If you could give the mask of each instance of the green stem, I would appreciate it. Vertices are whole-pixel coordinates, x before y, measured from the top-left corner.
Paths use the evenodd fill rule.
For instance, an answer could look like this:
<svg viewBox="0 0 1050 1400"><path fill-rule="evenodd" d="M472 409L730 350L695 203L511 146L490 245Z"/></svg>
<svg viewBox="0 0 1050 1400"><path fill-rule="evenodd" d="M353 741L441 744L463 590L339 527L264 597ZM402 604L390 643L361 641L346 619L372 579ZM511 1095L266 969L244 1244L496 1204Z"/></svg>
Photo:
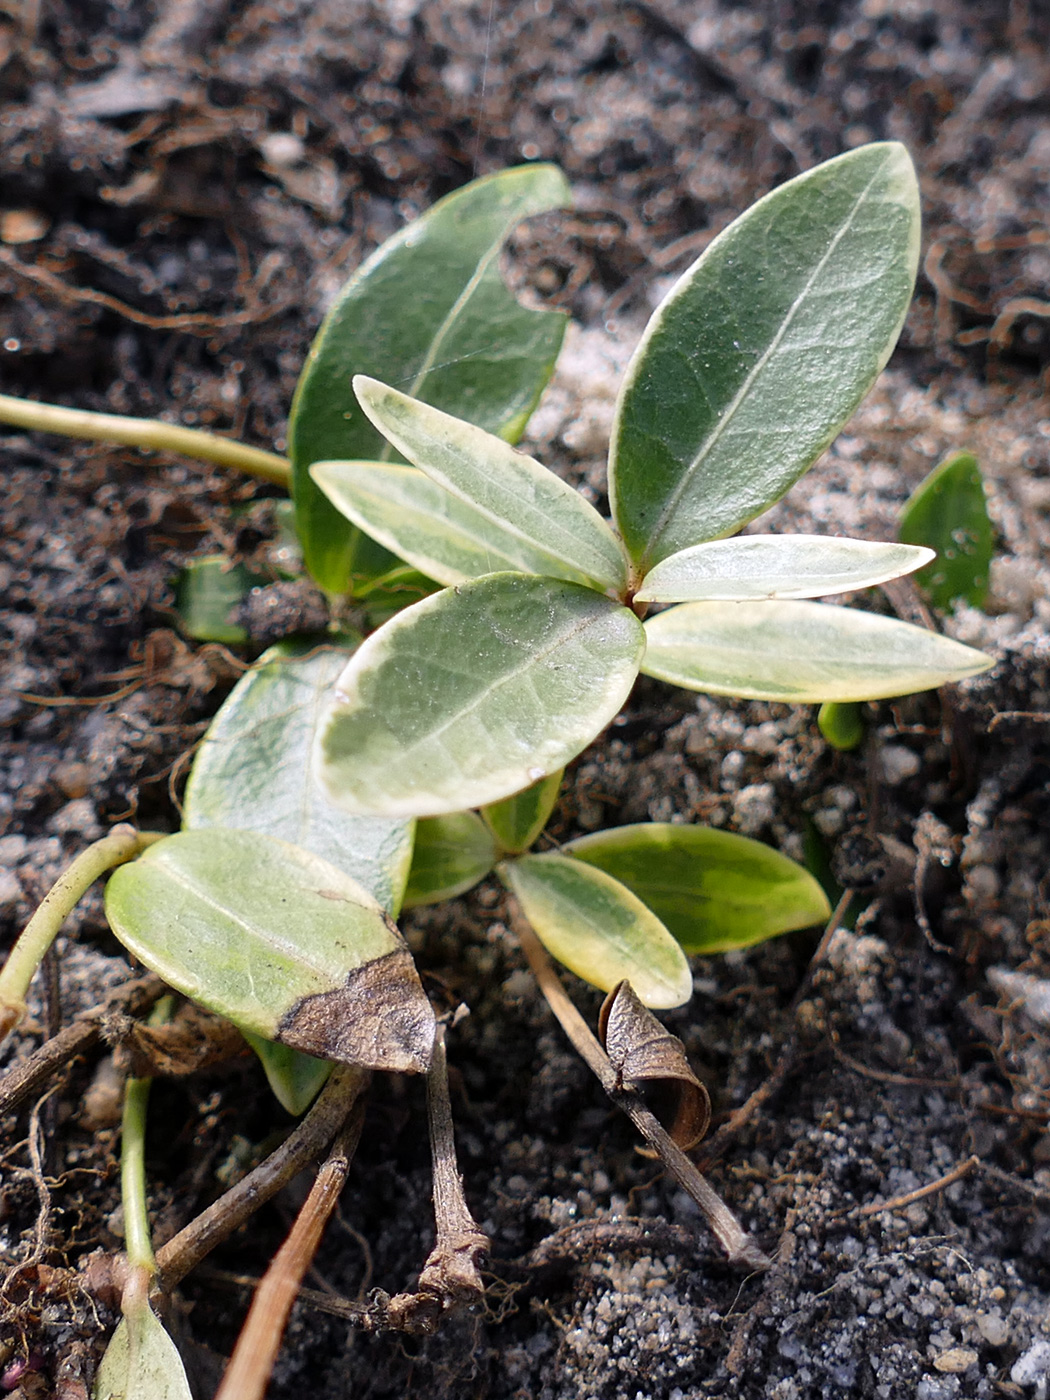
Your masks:
<svg viewBox="0 0 1050 1400"><path fill-rule="evenodd" d="M22 428L95 441L110 441L149 450L167 451L236 469L291 490L291 467L287 460L279 455L213 434L152 419L144 419L73 409L0 394L0 421Z"/></svg>
<svg viewBox="0 0 1050 1400"><path fill-rule="evenodd" d="M25 1015L25 999L29 985L44 955L53 942L65 920L95 880L111 869L132 859L156 841L162 839L162 833L140 833L128 824L121 824L81 853L51 888L16 942L0 974L0 1043Z"/></svg>
<svg viewBox="0 0 1050 1400"><path fill-rule="evenodd" d="M150 1236L145 1171L145 1131L148 1100L152 1080L148 1078L129 1078L125 1084L122 1126L121 1159L121 1181L124 1222L125 1248L129 1264L134 1268L145 1268L152 1277L157 1267Z"/></svg>

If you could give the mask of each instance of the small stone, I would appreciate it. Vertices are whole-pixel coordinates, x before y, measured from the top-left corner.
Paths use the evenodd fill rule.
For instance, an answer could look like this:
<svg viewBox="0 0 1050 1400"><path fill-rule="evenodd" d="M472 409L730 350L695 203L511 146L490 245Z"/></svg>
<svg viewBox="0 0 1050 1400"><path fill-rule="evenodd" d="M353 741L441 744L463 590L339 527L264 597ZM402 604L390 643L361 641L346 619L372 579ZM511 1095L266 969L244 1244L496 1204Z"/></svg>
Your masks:
<svg viewBox="0 0 1050 1400"><path fill-rule="evenodd" d="M1017 1385L1025 1386L1038 1385L1050 1379L1050 1341L1039 1340L1029 1347L1014 1364L1010 1373L1010 1379ZM1040 1388L1045 1394L1045 1383Z"/></svg>
<svg viewBox="0 0 1050 1400"><path fill-rule="evenodd" d="M50 226L50 220L35 210L6 210L0 217L0 241L8 245L14 245L37 241L44 237Z"/></svg>
<svg viewBox="0 0 1050 1400"><path fill-rule="evenodd" d="M274 167L283 169L292 167L300 163L305 158L306 148L301 138L290 132L277 132L268 134L259 141L259 149L265 160Z"/></svg>
<svg viewBox="0 0 1050 1400"><path fill-rule="evenodd" d="M882 750L880 756L880 765L883 779L889 787L897 786L917 774L921 766L921 761L918 755L901 745L888 744Z"/></svg>
<svg viewBox="0 0 1050 1400"><path fill-rule="evenodd" d="M82 798L90 791L92 780L92 770L88 764L76 761L64 761L57 764L53 770L51 776L54 783L65 796L70 799Z"/></svg>
<svg viewBox="0 0 1050 1400"><path fill-rule="evenodd" d="M1009 1338L1009 1325L998 1310L987 1313L978 1313L975 1319L976 1325L984 1340L991 1346L998 1347L1005 1345Z"/></svg>
<svg viewBox="0 0 1050 1400"><path fill-rule="evenodd" d="M754 834L771 823L774 816L774 789L772 783L759 783L744 787L734 796L732 811L733 821L738 830L745 835Z"/></svg>
<svg viewBox="0 0 1050 1400"><path fill-rule="evenodd" d="M962 1374L978 1361L978 1354L970 1348L962 1347L955 1347L940 1353L935 1359L933 1364L938 1371L949 1374Z"/></svg>
<svg viewBox="0 0 1050 1400"><path fill-rule="evenodd" d="M0 910L8 910L15 906L22 897L23 891L17 876L10 870L0 869Z"/></svg>

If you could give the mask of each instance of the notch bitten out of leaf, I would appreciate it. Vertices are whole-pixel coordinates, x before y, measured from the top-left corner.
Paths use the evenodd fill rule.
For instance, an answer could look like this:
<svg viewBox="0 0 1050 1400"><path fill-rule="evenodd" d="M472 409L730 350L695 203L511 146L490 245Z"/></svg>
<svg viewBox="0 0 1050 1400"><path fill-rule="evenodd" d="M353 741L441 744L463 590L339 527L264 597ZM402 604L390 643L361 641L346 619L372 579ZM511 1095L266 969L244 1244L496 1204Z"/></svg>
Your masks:
<svg viewBox="0 0 1050 1400"><path fill-rule="evenodd" d="M692 1070L682 1041L667 1030L639 999L626 979L611 991L602 1006L599 1019L599 1035L620 1086L640 1091L646 1087L656 1087L672 1100L670 1136L684 1152L692 1148L705 1136L711 1117L710 1099L706 1088ZM638 1149L650 1156L658 1155L646 1149Z"/></svg>
<svg viewBox="0 0 1050 1400"><path fill-rule="evenodd" d="M432 1053L435 1019L401 935L381 906L362 886L327 861L287 842L252 832L212 829L183 832L156 843L143 857L117 870L106 888L106 913L112 928L125 946L173 987L254 1034L324 1059L375 1069L422 1073Z"/></svg>

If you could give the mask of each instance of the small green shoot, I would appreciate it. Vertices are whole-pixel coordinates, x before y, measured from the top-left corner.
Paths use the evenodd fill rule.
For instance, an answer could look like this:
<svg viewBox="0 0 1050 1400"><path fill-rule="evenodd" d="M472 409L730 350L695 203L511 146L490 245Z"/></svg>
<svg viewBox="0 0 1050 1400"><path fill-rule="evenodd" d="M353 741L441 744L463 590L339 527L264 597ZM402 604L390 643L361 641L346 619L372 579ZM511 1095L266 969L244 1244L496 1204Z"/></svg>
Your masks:
<svg viewBox="0 0 1050 1400"><path fill-rule="evenodd" d="M345 460L315 465L313 478L349 519L447 588L400 614L363 643L338 681L319 738L319 773L330 800L352 812L433 817L498 802L565 766L614 718L640 671L691 690L774 701L858 702L933 688L987 668L990 658L949 639L882 616L807 600L868 586L924 566L933 556L925 547L809 536L725 538L768 509L819 456L868 391L893 349L910 301L919 249L919 195L911 160L898 143L858 148L800 176L767 195L720 234L658 307L629 366L616 408L609 468L612 525L549 470L481 430L365 376L354 380L361 409L418 470ZM678 603L643 622L649 604Z"/></svg>
<svg viewBox="0 0 1050 1400"><path fill-rule="evenodd" d="M817 719L819 730L828 744L839 751L848 752L858 748L863 741L866 732L859 702L845 702L827 701L820 706Z"/></svg>
<svg viewBox="0 0 1050 1400"><path fill-rule="evenodd" d="M268 578L251 572L242 564L232 564L224 555L210 555L192 559L181 572L176 587L175 607L182 631L194 640L220 643L233 646L247 643L248 634L245 628L229 620L231 611L253 588L271 582Z"/></svg>
<svg viewBox="0 0 1050 1400"><path fill-rule="evenodd" d="M149 1289L157 1271L150 1230L145 1175L145 1129L151 1078L131 1077L125 1082L121 1145L121 1179L126 1253L129 1272L121 1297L122 1318L99 1365L92 1400L193 1400L179 1352L149 1303ZM167 1017L171 999L167 998L157 1005L150 1019L152 1025Z"/></svg>
<svg viewBox="0 0 1050 1400"><path fill-rule="evenodd" d="M903 542L926 546L936 551L936 559L918 571L914 577L935 608L944 613L951 613L959 600L975 608L983 608L988 592L989 569L994 547L994 530L988 515L984 487L977 460L969 451L952 452L924 479L902 510L898 535Z"/></svg>

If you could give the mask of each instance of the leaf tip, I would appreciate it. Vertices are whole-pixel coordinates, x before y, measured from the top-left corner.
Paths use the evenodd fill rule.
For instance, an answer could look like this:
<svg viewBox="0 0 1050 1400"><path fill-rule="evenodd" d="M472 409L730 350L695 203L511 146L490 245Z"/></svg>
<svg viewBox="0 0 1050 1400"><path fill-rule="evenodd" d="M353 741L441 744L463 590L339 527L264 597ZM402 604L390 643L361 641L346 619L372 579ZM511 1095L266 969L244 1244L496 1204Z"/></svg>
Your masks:
<svg viewBox="0 0 1050 1400"><path fill-rule="evenodd" d="M277 1030L277 1040L317 1057L366 1068L408 1073L424 1073L430 1065L436 1020L407 948L401 948L352 970L342 988L301 998L284 1016Z"/></svg>

